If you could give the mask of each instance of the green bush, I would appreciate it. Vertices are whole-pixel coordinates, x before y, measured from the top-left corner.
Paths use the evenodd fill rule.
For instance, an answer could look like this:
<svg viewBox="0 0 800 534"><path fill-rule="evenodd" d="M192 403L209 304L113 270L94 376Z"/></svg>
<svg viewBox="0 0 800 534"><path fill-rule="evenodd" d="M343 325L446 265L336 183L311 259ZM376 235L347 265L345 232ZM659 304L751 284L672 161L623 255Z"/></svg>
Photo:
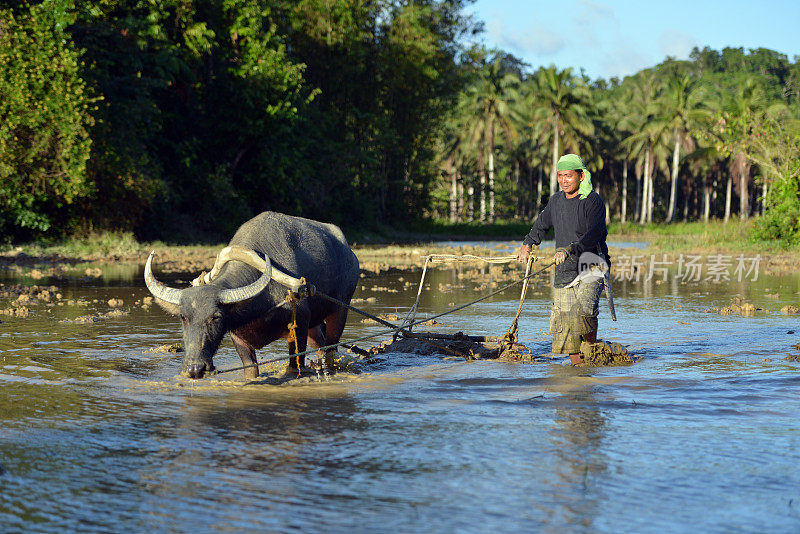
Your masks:
<svg viewBox="0 0 800 534"><path fill-rule="evenodd" d="M89 191L85 171L91 143L87 131L92 122L89 107L92 101L79 74L80 52L72 43L66 30L72 19L73 3L65 0L47 0L37 5L16 11L0 9L0 236L34 234L49 230L53 223L53 214Z"/></svg>
<svg viewBox="0 0 800 534"><path fill-rule="evenodd" d="M757 220L753 226L751 235L754 239L763 241L774 240L785 242L787 245L800 243L800 177L796 174L788 178L776 181L768 191L766 202L767 209L764 215Z"/></svg>

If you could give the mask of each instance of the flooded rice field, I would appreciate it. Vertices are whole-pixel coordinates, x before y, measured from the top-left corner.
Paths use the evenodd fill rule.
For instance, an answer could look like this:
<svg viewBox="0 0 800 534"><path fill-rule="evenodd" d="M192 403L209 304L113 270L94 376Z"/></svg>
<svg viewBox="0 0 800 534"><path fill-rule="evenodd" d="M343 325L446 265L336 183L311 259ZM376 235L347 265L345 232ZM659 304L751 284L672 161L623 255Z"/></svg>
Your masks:
<svg viewBox="0 0 800 534"><path fill-rule="evenodd" d="M686 277L678 263L648 279L623 276L613 282L618 322L612 322L601 298L600 337L623 345L642 360L624 367L570 367L567 358L549 358L534 364L386 352L361 362L359 371L274 383L266 379L247 384L238 371L195 381L180 376L181 355L152 349L180 342L180 322L149 302L139 267L82 267L73 277L36 278L17 271L0 282L0 485L0 532L215 531L478 531L613 532L752 531L797 532L800 526L800 316L791 314L800 301L800 275L794 272L736 275L733 263L728 279ZM434 268L420 302L421 314L430 315L472 300L520 276L519 268L464 266ZM414 301L420 269L364 271L354 302L369 313L402 317ZM516 288L424 327L433 332L502 336L516 312L520 290ZM549 276L534 280L519 322L519 340L536 354L548 353ZM351 312L344 341L386 329ZM227 338L214 361L221 370L241 363ZM257 354L262 359L286 354L285 343L277 341ZM358 344L365 349L390 337Z"/></svg>

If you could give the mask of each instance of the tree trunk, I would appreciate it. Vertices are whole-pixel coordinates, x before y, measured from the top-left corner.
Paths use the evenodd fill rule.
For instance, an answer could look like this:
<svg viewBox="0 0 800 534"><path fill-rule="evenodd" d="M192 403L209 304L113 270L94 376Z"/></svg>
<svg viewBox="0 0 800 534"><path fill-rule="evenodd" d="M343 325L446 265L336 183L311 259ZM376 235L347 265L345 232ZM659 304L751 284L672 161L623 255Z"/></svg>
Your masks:
<svg viewBox="0 0 800 534"><path fill-rule="evenodd" d="M732 172L729 170L727 179L725 204L724 221L726 224L730 218L731 207L732 185Z"/></svg>
<svg viewBox="0 0 800 534"><path fill-rule="evenodd" d="M666 222L668 223L672 222L674 216L676 204L676 199L678 176L679 152L680 152L678 134L676 130L675 135L675 142L672 161L672 170L669 205L667 215Z"/></svg>
<svg viewBox="0 0 800 534"><path fill-rule="evenodd" d="M535 205L534 215L538 215L541 205L541 199L543 184L543 167L541 164L538 168L538 178L537 191Z"/></svg>
<svg viewBox="0 0 800 534"><path fill-rule="evenodd" d="M494 180L495 176L494 161L494 123L490 121L489 144L488 178L489 196L489 221L494 223L495 217L495 201Z"/></svg>
<svg viewBox="0 0 800 534"><path fill-rule="evenodd" d="M716 171L712 184L711 191L711 210L716 216L717 212L716 206L717 208L718 189L721 178L721 171L718 165Z"/></svg>
<svg viewBox="0 0 800 534"><path fill-rule="evenodd" d="M475 192L474 187L471 183L467 188L468 198L468 219L470 222L474 221L474 194Z"/></svg>
<svg viewBox="0 0 800 534"><path fill-rule="evenodd" d="M649 199L649 190L650 182L649 178L650 152L648 147L645 154L643 183L642 204L639 223L643 225L647 222Z"/></svg>
<svg viewBox="0 0 800 534"><path fill-rule="evenodd" d="M463 220L465 200L464 199L464 189L463 177L460 172L457 173L458 193L457 218L457 221L460 222Z"/></svg>
<svg viewBox="0 0 800 534"><path fill-rule="evenodd" d="M688 219L689 209L689 205L690 197L692 193L691 191L686 191L685 198L684 196L683 214L682 218L685 223Z"/></svg>
<svg viewBox="0 0 800 534"><path fill-rule="evenodd" d="M749 216L749 204L748 171L744 154L740 152L736 157L736 167L739 174L740 186L740 220L746 220Z"/></svg>
<svg viewBox="0 0 800 534"><path fill-rule="evenodd" d="M552 165L550 180L550 196L554 195L557 189L557 164L559 157L559 115L557 111L554 118L554 138L553 142Z"/></svg>
<svg viewBox="0 0 800 534"><path fill-rule="evenodd" d="M626 223L627 213L627 177L628 171L627 158L625 158L623 166L622 183L621 215L621 223L624 224Z"/></svg>
<svg viewBox="0 0 800 534"><path fill-rule="evenodd" d="M458 193L457 173L453 171L451 164L448 164L447 169L451 181L449 209L449 219L451 223L456 222L457 215Z"/></svg>
<svg viewBox="0 0 800 534"><path fill-rule="evenodd" d="M649 170L648 187L647 215L647 222L652 223L653 218L654 196L654 192L655 172L654 165L655 163L654 158L651 158L648 169ZM648 150L648 155L650 154L650 150Z"/></svg>
<svg viewBox="0 0 800 534"><path fill-rule="evenodd" d="M515 219L520 217L522 212L522 203L523 193L520 182L521 173L520 172L520 163L518 159L515 159L514 165L514 169L515 189L517 197L515 200L515 210L514 215Z"/></svg>
<svg viewBox="0 0 800 534"><path fill-rule="evenodd" d="M479 197L479 213L481 221L485 221L486 217L486 171L484 159L484 153L482 149L479 152L479 160L478 164L479 168L479 189L478 193Z"/></svg>
<svg viewBox="0 0 800 534"><path fill-rule="evenodd" d="M711 195L707 177L704 173L703 184L703 221L707 223L709 219L710 213L710 205Z"/></svg>
<svg viewBox="0 0 800 534"><path fill-rule="evenodd" d="M636 194L635 211L633 219L635 223L635 221L640 218L641 214L642 198L642 179L641 170L636 164L634 168L636 177Z"/></svg>
<svg viewBox="0 0 800 534"><path fill-rule="evenodd" d="M609 183L612 190L613 190L615 184L614 173L614 169L613 164L609 164ZM604 203L606 208L606 225L610 224L610 199L606 199ZM599 182L598 184L598 195L599 193Z"/></svg>

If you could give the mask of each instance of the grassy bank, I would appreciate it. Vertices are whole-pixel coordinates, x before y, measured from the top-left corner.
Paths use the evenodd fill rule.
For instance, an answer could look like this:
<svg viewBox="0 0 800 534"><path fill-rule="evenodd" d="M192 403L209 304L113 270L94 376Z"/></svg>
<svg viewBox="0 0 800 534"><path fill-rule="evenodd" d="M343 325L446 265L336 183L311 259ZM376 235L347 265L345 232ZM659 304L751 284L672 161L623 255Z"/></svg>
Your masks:
<svg viewBox="0 0 800 534"><path fill-rule="evenodd" d="M751 222L732 221L727 224L713 220L708 223L697 222L647 225L612 223L609 227L609 241L624 242L650 242L648 252L659 253L717 252L738 253L759 253L800 259L800 244L796 243L754 241L749 238ZM531 227L527 222L501 222L490 224L467 223L453 224L442 222L419 222L405 227L401 230L385 229L375 233L347 232L349 239L360 256L369 258L406 256L424 254L431 250L430 242L448 240L501 240L520 241ZM0 251L7 260L16 256L36 258L68 258L94 260L139 261L154 249L172 256L184 255L214 255L223 245L172 245L159 242L141 243L129 232L105 232L54 242L27 243L19 246L5 245Z"/></svg>
<svg viewBox="0 0 800 534"><path fill-rule="evenodd" d="M777 255L800 255L800 243L790 244L784 241L757 241L751 238L752 221L732 221L726 223L718 221L663 224L655 223L646 225L613 223L609 227L609 241L645 241L650 243L650 249L655 252L720 252L761 253Z"/></svg>

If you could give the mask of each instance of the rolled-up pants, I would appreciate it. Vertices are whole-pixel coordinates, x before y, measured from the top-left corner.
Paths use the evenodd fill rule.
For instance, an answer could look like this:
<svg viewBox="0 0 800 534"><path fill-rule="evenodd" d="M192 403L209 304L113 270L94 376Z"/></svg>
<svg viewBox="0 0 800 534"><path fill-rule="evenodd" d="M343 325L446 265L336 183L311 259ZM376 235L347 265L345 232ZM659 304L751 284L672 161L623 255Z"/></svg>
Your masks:
<svg viewBox="0 0 800 534"><path fill-rule="evenodd" d="M552 349L552 354L575 354L580 352L580 346L583 335L597 331L598 327L599 300L603 287L603 279L594 278L580 281L572 287L564 288L553 288L553 304L550 319L550 331L553 336Z"/></svg>

